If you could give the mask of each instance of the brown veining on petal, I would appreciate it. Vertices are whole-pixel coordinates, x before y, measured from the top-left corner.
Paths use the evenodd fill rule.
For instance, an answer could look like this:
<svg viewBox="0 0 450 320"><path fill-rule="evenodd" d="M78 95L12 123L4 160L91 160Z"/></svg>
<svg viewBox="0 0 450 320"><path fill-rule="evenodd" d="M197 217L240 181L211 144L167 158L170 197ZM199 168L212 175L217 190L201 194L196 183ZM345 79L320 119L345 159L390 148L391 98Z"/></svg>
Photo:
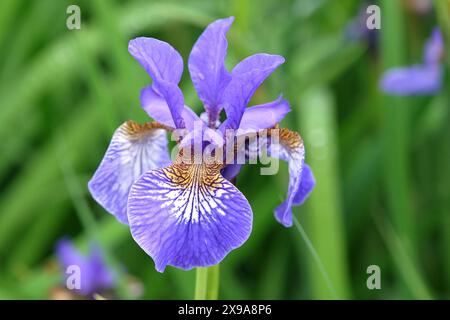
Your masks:
<svg viewBox="0 0 450 320"><path fill-rule="evenodd" d="M132 120L128 120L121 128L122 132L127 135L130 139L139 139L143 136L152 132L153 130L158 129L163 129L167 131L171 131L172 130L168 127L160 123L156 122L146 122L142 124L140 124Z"/></svg>
<svg viewBox="0 0 450 320"><path fill-rule="evenodd" d="M259 131L254 135L258 135L258 138L262 138L273 137L278 135L279 143L286 147L292 149L304 146L303 145L303 140L299 134L286 128L279 128L276 126L275 128L265 129Z"/></svg>
<svg viewBox="0 0 450 320"><path fill-rule="evenodd" d="M188 189L194 187L207 187L218 188L222 187L224 179L220 173L221 165L215 164L197 164L175 163L162 169L164 173L173 183L179 187Z"/></svg>
<svg viewBox="0 0 450 320"><path fill-rule="evenodd" d="M223 157L222 153L224 148L217 146L216 150L213 151L213 155L206 154L203 149L201 150L197 150L192 146L190 147L185 147L179 150L178 154L174 162L180 164L192 165L194 164L199 165L218 166L219 170L223 168L224 164L223 163ZM216 151L218 158L214 157Z"/></svg>
<svg viewBox="0 0 450 320"><path fill-rule="evenodd" d="M285 128L280 128L279 131L280 143L286 147L290 148L291 149L298 148L303 146L303 141L301 137L298 133L294 131L290 131L289 129Z"/></svg>

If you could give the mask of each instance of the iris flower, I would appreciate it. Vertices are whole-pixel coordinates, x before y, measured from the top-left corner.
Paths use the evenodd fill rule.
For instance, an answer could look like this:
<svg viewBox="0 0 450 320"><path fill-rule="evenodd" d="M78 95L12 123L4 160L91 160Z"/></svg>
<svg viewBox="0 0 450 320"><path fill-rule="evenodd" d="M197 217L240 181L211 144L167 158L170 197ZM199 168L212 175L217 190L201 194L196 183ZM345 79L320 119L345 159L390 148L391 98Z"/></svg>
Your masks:
<svg viewBox="0 0 450 320"><path fill-rule="evenodd" d="M430 38L425 45L423 63L418 65L400 68L394 68L386 71L382 77L380 84L381 90L388 94L401 96L416 95L426 95L433 94L439 91L442 85L443 71L443 67L441 61L444 54L444 45L442 36L439 29L435 27Z"/></svg>
<svg viewBox="0 0 450 320"><path fill-rule="evenodd" d="M212 22L197 40L189 56L188 67L192 81L206 112L199 117L184 102L183 95L178 85L183 71L183 62L179 53L167 43L151 38L139 37L129 42L129 51L154 81L140 92L142 108L156 121L143 124L127 121L116 130L105 156L88 185L94 199L121 222L129 225L133 237L142 249L154 260L157 271L163 272L168 264L186 270L196 267L205 267L217 264L232 250L242 245L249 237L252 227L252 209L246 198L231 181L239 172L242 164L237 162L214 161L210 163L194 161L186 156L196 145L195 138L200 135L200 147L202 152L211 145L217 147L215 155L220 157L220 150L228 149L244 153L246 160L260 154L265 146L270 157L276 156L288 162L290 176L287 197L274 211L276 219L284 226L292 226L292 206L302 204L313 188L315 183L311 170L304 162L304 148L302 140L298 133L285 129L278 129L277 125L290 110L289 103L281 97L272 102L247 108L253 94L262 83L284 60L282 56L260 53L250 56L238 63L230 72L224 65L227 49L226 34L235 18L231 17ZM180 132L178 142L179 149L176 159L172 162L169 154L167 132ZM241 145L222 142L230 130L237 141L245 133L251 138ZM223 109L227 117L221 124L219 117Z"/></svg>
<svg viewBox="0 0 450 320"><path fill-rule="evenodd" d="M112 272L107 266L103 259L100 249L96 245L91 245L89 255L85 256L78 251L69 240L63 239L58 242L56 249L56 253L60 263L66 273L66 270L71 266L75 266L79 268L80 274L80 288L76 288L72 289L78 294L87 297L92 297L94 293L98 293L114 287L115 283L115 279ZM70 274L65 273L64 282Z"/></svg>

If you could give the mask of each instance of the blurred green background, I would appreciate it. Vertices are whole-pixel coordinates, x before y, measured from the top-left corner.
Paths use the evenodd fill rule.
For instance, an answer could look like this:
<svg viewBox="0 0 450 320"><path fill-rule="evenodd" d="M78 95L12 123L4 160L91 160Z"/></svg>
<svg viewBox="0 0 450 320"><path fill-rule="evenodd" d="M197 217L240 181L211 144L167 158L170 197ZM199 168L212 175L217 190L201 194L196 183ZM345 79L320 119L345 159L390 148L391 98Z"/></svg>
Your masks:
<svg viewBox="0 0 450 320"><path fill-rule="evenodd" d="M261 103L274 99L281 91L290 102L293 110L281 124L301 132L306 144L307 159L316 174L317 186L306 205L293 209L298 222L288 230L274 221L272 210L283 200L287 187L287 166L283 163L277 176L261 176L257 165L246 166L236 181L254 209L254 226L250 238L243 247L230 253L221 264L220 298L229 299L309 299L332 298L372 299L417 299L450 298L450 104L448 76L443 90L435 96L394 98L383 95L377 88L381 73L389 67L421 62L423 46L433 27L439 24L448 36L450 5L448 0L428 1L293 0L177 1L111 1L1 0L0 5L0 131L2 138L0 164L0 299L47 299L61 277L54 254L55 242L65 235L73 239L82 250L93 238L100 242L111 264L120 270L121 286L126 287L126 273L135 277L144 287L143 299L193 299L195 271L186 272L169 267L163 275L155 271L153 262L133 241L128 229L103 210L88 194L87 182L100 162L115 128L126 120L149 121L139 103L139 90L151 80L127 52L128 41L137 36L150 36L169 42L181 53L186 63L191 47L207 24L218 18L234 15L236 20L230 31L227 63L230 67L246 56L259 52L282 54L287 60L258 90L252 102ZM381 31L357 36L358 15L369 4L381 5ZM200 113L201 107L186 71L181 83L187 103ZM72 3L81 7L81 30L68 30L66 9ZM369 265L378 265L381 270L381 290L369 290L366 285ZM418 10L415 1L432 3L428 10ZM119 298L130 297L125 290L119 290Z"/></svg>

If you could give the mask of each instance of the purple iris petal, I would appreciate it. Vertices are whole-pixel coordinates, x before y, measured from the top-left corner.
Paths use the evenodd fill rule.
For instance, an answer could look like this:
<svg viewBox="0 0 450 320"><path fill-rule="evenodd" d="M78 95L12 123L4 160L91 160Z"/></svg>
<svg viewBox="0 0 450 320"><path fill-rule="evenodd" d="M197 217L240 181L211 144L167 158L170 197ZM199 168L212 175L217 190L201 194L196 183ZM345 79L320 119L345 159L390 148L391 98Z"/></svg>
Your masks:
<svg viewBox="0 0 450 320"><path fill-rule="evenodd" d="M202 120L196 114L192 112L189 117L190 122L187 122L186 128L187 130L180 141L179 146L181 148L197 145L200 149L200 151L204 147L206 142L212 144L217 147L221 147L224 142L223 136L218 131L207 126L207 124ZM187 116L188 112L186 112L186 118Z"/></svg>
<svg viewBox="0 0 450 320"><path fill-rule="evenodd" d="M442 81L442 66L435 64L430 64L428 65L418 65L402 68L396 68L388 70L383 76L380 83L380 88L386 93L393 95L398 95L402 96L411 95L420 95L433 94L440 90Z"/></svg>
<svg viewBox="0 0 450 320"><path fill-rule="evenodd" d="M185 128L185 123L183 119L183 114L185 105L184 104L184 99L183 94L179 87L176 84L164 81L153 84L153 88L157 90L165 100L170 111L175 127L176 128Z"/></svg>
<svg viewBox="0 0 450 320"><path fill-rule="evenodd" d="M56 253L61 264L64 270L64 281L68 275L65 271L70 267L78 267L80 272L80 288L73 289L82 295L91 295L103 289L111 288L114 284L114 279L113 275L109 270L104 262L99 249L91 246L91 255L87 257L81 254L68 239L64 239L59 241L56 248Z"/></svg>
<svg viewBox="0 0 450 320"><path fill-rule="evenodd" d="M151 84L141 90L140 100L143 108L154 120L171 128L176 128L172 115L168 106L166 100L156 93ZM192 109L185 105L181 114L181 118L187 129L192 128L194 122L199 120L199 118Z"/></svg>
<svg viewBox="0 0 450 320"><path fill-rule="evenodd" d="M129 192L131 186L139 176L149 170L163 167L170 164L170 159L167 144L167 139L165 130L158 127L157 123L149 123L144 125L140 125L132 121L128 121L120 126L114 134L107 151L100 165L92 178L88 184L89 189L94 199L121 222L126 224L128 223L126 206Z"/></svg>
<svg viewBox="0 0 450 320"><path fill-rule="evenodd" d="M270 151L270 155L275 157L276 156L288 162L289 168L289 181L287 199L275 209L275 217L277 221L287 227L292 226L292 207L295 203L294 202L295 197L297 194L301 184L302 174L304 163L304 157L305 153L304 149L303 142L298 134L292 131L285 129L278 130L279 134L278 144L271 136Z"/></svg>
<svg viewBox="0 0 450 320"><path fill-rule="evenodd" d="M155 92L153 85L149 85L141 90L140 98L141 104L143 108L147 113L151 117L156 121L170 127L175 128L175 124L173 120L172 115L165 99Z"/></svg>
<svg viewBox="0 0 450 320"><path fill-rule="evenodd" d="M184 101L182 93L178 86L178 82L180 81L183 69L183 62L181 57L177 51L167 43L151 38L139 37L129 42L129 51L134 58L141 64L153 80L153 83L150 91L145 89L141 94L143 108L156 120L161 117L162 123L167 123L169 113L176 128L181 128L185 126L182 117L184 105ZM168 110L162 110L167 106Z"/></svg>
<svg viewBox="0 0 450 320"><path fill-rule="evenodd" d="M282 120L289 111L290 113L290 107L288 102L280 96L277 100L264 104L246 108L242 117L239 128L243 132L256 132L261 129L272 128Z"/></svg>
<svg viewBox="0 0 450 320"><path fill-rule="evenodd" d="M239 174L242 167L242 165L240 164L228 164L222 171L222 176L228 180L230 181L236 177Z"/></svg>
<svg viewBox="0 0 450 320"><path fill-rule="evenodd" d="M284 58L278 55L273 55L261 53L253 55L241 61L240 63L236 65L232 72L232 80L225 90L223 98L224 102L224 107L227 114L227 127L235 129L239 127L244 111L255 91L268 76L280 65L285 62Z"/></svg>
<svg viewBox="0 0 450 320"><path fill-rule="evenodd" d="M186 129L188 130L192 130L194 129L196 124L200 124L198 123L204 124L204 123L200 118L190 107L186 106L185 106L182 114L183 120L185 124Z"/></svg>
<svg viewBox="0 0 450 320"><path fill-rule="evenodd" d="M255 134L256 139L250 137L248 145L246 147L247 155L249 159L255 159L262 156L266 153L270 156L281 159L288 162L289 170L289 182L286 200L275 209L274 213L277 221L287 227L292 226L292 206L302 204L310 194L315 185L315 181L311 170L304 162L304 158L305 152L303 142L298 133L283 128L281 129L268 129L262 130Z"/></svg>
<svg viewBox="0 0 450 320"><path fill-rule="evenodd" d="M439 28L435 28L432 33L431 37L430 38L427 42L425 46L424 53L424 62L427 64L435 64L439 63L444 54L444 43L441 32L440 32Z"/></svg>
<svg viewBox="0 0 450 320"><path fill-rule="evenodd" d="M128 49L130 53L144 68L153 80L157 82L162 80L177 84L179 83L183 70L183 60L179 53L171 46L167 43L153 38L139 37L130 41Z"/></svg>
<svg viewBox="0 0 450 320"><path fill-rule="evenodd" d="M297 192L294 197L293 202L294 205L302 205L314 188L316 183L314 176L310 167L305 163L304 162L301 176L301 180L299 188Z"/></svg>
<svg viewBox="0 0 450 320"><path fill-rule="evenodd" d="M251 231L252 223L252 213L249 203L238 189L220 175L220 165L196 165L174 164L166 168L150 171L141 177L133 186L131 190L128 205L128 215L132 234L137 243L153 258L157 271L162 272L169 265L188 270L194 267L205 267L219 263L230 251L242 245L247 239Z"/></svg>
<svg viewBox="0 0 450 320"><path fill-rule="evenodd" d="M225 66L224 62L227 51L227 43L226 34L234 20L234 16L225 19L217 20L209 25L202 34L194 45L189 58L188 64L191 77L199 97L203 102L211 120L215 122L222 107L221 102L223 91L231 79L231 77Z"/></svg>

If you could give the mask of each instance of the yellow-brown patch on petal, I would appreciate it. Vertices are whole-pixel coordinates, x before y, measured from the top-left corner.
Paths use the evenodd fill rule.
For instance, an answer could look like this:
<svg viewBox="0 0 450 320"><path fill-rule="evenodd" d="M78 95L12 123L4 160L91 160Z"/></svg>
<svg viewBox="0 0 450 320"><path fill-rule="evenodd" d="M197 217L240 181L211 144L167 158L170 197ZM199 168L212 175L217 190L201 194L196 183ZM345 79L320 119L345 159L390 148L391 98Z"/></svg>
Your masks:
<svg viewBox="0 0 450 320"><path fill-rule="evenodd" d="M299 134L286 128L282 128L280 129L272 129L275 130L279 130L280 143L284 146L288 148L293 149L298 148L303 146L303 140Z"/></svg>
<svg viewBox="0 0 450 320"><path fill-rule="evenodd" d="M175 163L172 165L162 169L165 175L175 184L183 188L202 187L209 187L218 188L222 187L224 178L221 176L220 171L223 165L215 164L197 164Z"/></svg>
<svg viewBox="0 0 450 320"><path fill-rule="evenodd" d="M303 140L299 134L286 128L280 128L279 129L277 125L275 128L265 129L261 130L254 134L260 138L273 137L278 134L279 142L283 147L288 148L292 150L296 148L303 147Z"/></svg>
<svg viewBox="0 0 450 320"><path fill-rule="evenodd" d="M120 128L121 132L125 134L131 139L139 139L156 129L163 129L167 131L171 131L172 129L160 123L156 122L146 122L142 124L140 124L132 120L127 120Z"/></svg>

